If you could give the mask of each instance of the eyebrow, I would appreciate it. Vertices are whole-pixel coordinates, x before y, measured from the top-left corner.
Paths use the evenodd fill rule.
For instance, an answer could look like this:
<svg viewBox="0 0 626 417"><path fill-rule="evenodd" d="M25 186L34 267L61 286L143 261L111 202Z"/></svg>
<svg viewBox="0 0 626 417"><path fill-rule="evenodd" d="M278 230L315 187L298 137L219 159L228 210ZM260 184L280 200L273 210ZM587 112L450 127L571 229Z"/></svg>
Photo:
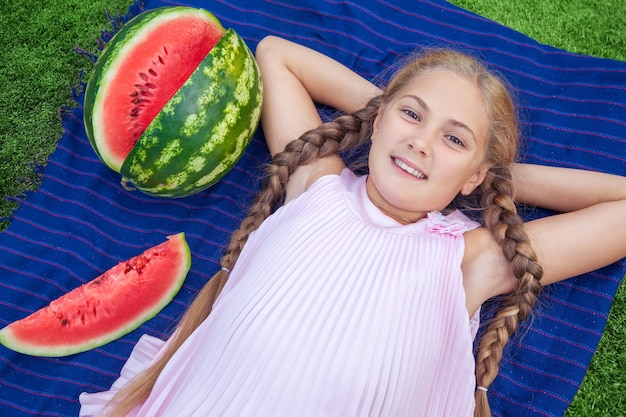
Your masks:
<svg viewBox="0 0 626 417"><path fill-rule="evenodd" d="M477 138L473 131L469 126L462 122L455 119L450 119L449 121L452 125L460 128L465 130L470 133L474 141L477 142ZM416 101L426 112L431 112L426 102L421 99L421 98L413 94L409 94L404 97L410 98Z"/></svg>

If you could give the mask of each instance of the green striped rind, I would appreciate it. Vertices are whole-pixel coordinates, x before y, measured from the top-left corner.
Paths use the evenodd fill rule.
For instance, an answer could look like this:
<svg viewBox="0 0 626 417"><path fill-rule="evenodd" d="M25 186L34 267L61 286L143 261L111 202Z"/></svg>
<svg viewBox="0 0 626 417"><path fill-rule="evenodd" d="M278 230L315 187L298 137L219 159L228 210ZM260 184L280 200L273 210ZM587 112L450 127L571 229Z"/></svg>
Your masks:
<svg viewBox="0 0 626 417"><path fill-rule="evenodd" d="M106 139L103 132L104 125L102 106L112 79L116 78L120 64L126 60L130 52L165 21L175 19L180 16L192 14L199 14L214 22L216 26L222 26L218 19L212 14L206 10L180 6L166 6L142 12L126 23L106 44L93 69L85 90L84 105L84 120L87 136L93 148L102 161L115 171L119 172L123 161L117 161L106 152Z"/></svg>
<svg viewBox="0 0 626 417"><path fill-rule="evenodd" d="M262 98L262 86L257 64L245 42L230 28L181 88L154 119L126 159L120 171L124 180L145 193L162 197L184 197L205 189L219 180L234 166L246 149L259 123Z"/></svg>

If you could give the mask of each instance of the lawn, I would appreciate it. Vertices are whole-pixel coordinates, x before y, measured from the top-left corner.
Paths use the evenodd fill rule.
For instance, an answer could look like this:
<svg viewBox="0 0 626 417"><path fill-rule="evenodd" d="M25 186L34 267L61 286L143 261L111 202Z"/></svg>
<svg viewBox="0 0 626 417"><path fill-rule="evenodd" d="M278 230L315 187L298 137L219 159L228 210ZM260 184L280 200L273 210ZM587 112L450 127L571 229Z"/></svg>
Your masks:
<svg viewBox="0 0 626 417"><path fill-rule="evenodd" d="M0 218L6 218L20 205L13 197L35 190L39 183L38 174L62 133L59 114L61 107L71 106L70 89L77 84L80 70L90 65L85 57L72 51L74 46L96 54L101 29L111 28L105 12L124 12L132 0L21 0L4 7L0 17L0 44L5 46L0 52L0 180ZM542 42L574 52L626 61L626 6L623 0L521 0L516 2L496 0L454 0L456 4L522 32ZM606 331L579 393L566 416L617 416L626 414L626 349L623 345L626 338L626 288L622 284L611 313ZM4 219L0 224L0 232L9 224Z"/></svg>

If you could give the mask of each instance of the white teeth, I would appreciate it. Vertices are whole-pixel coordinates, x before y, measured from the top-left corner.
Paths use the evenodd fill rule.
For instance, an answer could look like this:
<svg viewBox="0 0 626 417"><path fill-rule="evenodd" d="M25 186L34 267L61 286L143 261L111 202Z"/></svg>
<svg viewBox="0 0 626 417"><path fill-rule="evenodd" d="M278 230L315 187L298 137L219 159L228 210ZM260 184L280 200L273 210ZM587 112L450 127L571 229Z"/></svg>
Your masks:
<svg viewBox="0 0 626 417"><path fill-rule="evenodd" d="M425 179L426 177L423 173L409 166L402 161L396 158L393 159L393 160L395 164L403 170L419 179Z"/></svg>

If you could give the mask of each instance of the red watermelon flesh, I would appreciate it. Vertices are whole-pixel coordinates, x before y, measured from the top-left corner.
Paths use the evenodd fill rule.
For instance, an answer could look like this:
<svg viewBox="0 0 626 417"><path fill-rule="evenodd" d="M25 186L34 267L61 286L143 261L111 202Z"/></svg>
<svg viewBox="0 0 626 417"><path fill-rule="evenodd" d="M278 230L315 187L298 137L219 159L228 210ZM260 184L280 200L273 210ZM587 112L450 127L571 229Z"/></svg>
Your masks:
<svg viewBox="0 0 626 417"><path fill-rule="evenodd" d="M12 323L0 330L0 343L15 351L38 356L63 356L88 350L105 344L126 334L154 316L171 301L180 288L190 267L190 252L183 233L168 237L168 241L148 249L143 253L115 266L93 280L69 292L27 317Z"/></svg>
<svg viewBox="0 0 626 417"><path fill-rule="evenodd" d="M177 16L169 22L160 23L157 30L152 31L143 39L136 39L128 55L121 53L124 58L117 69L110 71L112 78L108 80L108 85L116 86L109 91L100 93L105 99L102 126L107 126L106 136L109 155L120 166L135 144L150 123L165 105L187 80L200 63L218 42L226 31L217 21L212 20L204 14L197 13Z"/></svg>

